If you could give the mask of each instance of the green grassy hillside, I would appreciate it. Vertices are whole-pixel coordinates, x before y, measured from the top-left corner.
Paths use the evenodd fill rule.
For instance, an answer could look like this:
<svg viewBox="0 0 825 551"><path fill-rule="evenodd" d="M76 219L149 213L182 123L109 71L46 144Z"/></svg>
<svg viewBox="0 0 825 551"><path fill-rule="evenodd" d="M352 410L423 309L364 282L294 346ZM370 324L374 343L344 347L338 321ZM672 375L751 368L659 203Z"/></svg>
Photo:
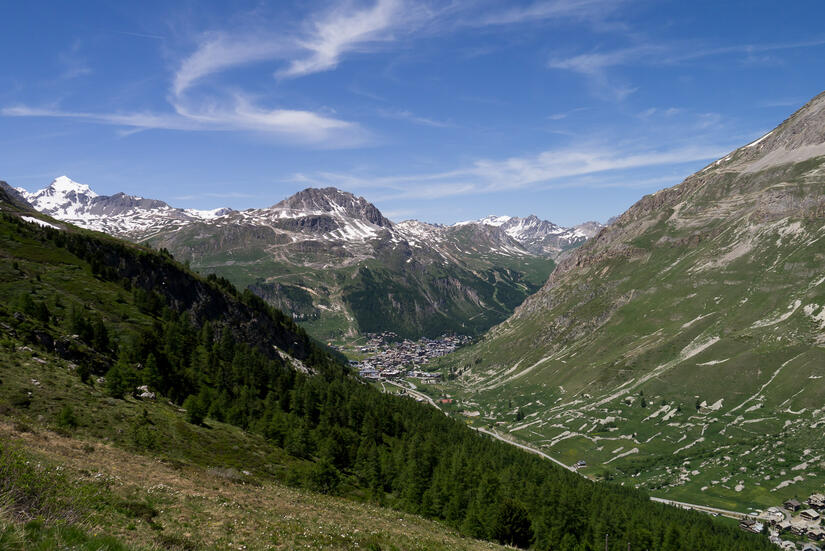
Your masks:
<svg viewBox="0 0 825 551"><path fill-rule="evenodd" d="M825 142L825 96L818 97L757 145L744 147L676 186L642 199L601 234L561 264L544 289L526 301L511 319L492 330L482 342L445 361L445 367L458 375L452 391L463 397L465 409L478 411L481 423L502 422L501 430L534 443L569 465L584 458L592 475L611 478L676 499L740 510L780 504L783 499L822 490L825 442L821 429L825 388L818 382L825 374L825 159L808 144Z"/></svg>

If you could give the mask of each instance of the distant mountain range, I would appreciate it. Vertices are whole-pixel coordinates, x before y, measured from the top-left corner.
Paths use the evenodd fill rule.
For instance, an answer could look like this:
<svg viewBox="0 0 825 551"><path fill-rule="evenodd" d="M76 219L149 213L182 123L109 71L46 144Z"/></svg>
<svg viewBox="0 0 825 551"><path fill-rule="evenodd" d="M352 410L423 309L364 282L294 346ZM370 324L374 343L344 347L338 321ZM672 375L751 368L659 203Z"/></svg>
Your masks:
<svg viewBox="0 0 825 551"><path fill-rule="evenodd" d="M590 221L570 228L559 226L549 221L539 219L535 214L524 218L505 216L489 216L479 220L460 222L455 225L480 224L501 228L505 233L518 242L526 249L534 254L555 257L560 253L578 246L588 239L595 236L604 226L598 222Z"/></svg>
<svg viewBox="0 0 825 551"><path fill-rule="evenodd" d="M62 176L40 191L16 190L40 212L77 225L164 248L199 271L220 274L241 287L248 287L303 323L320 339L350 338L365 332L392 331L407 337L432 336L446 331L474 335L505 319L527 296L542 286L560 253L580 245L602 227L592 222L568 229L532 216L527 218L493 217L446 226L410 220L395 224L364 198L334 188L306 189L268 208L243 210L219 209L206 211L174 208L162 201L122 194L100 196L87 186Z"/></svg>
<svg viewBox="0 0 825 551"><path fill-rule="evenodd" d="M449 367L459 374L455 395L465 397L463 408L479 411L479 419L503 421L501 429L532 442L568 464L585 459L590 474L614 478L678 500L740 510L781 504L783 499L821 491L825 467L825 384L825 176L825 94L821 94L769 133L719 159L675 186L644 197L596 236L564 258L541 290L525 300L508 320L492 329L481 342L448 358Z"/></svg>
<svg viewBox="0 0 825 551"><path fill-rule="evenodd" d="M16 188L17 192L38 211L64 221L134 241L143 241L163 232L193 223L224 218L223 223L239 220L268 224L274 219L305 220L330 215L340 222L334 229L330 226L314 226L328 240L357 241L376 235L363 223L390 229L394 224L383 216L375 206L361 198L333 188L317 189L309 188L267 209L251 209L240 212L230 208L220 208L205 210L175 208L160 200L118 193L111 196L99 195L87 185L78 183L65 176L59 176L47 187L35 192L29 192L22 188ZM459 222L450 227L480 225L500 228L524 249L534 254L553 258L563 251L577 246L596 234L604 226L597 222L588 222L572 227L563 227L533 215L524 218L492 215L481 219ZM437 239L444 225L405 221L399 227L414 228L420 238L426 238L421 232L429 231Z"/></svg>
<svg viewBox="0 0 825 551"><path fill-rule="evenodd" d="M37 211L82 227L95 230L136 241L142 241L162 231L177 228L192 222L211 219L233 212L231 209L216 209L209 211L174 208L162 201L119 193L111 196L98 195L89 186L75 182L66 176L60 176L44 189L31 193L22 188L15 188Z"/></svg>

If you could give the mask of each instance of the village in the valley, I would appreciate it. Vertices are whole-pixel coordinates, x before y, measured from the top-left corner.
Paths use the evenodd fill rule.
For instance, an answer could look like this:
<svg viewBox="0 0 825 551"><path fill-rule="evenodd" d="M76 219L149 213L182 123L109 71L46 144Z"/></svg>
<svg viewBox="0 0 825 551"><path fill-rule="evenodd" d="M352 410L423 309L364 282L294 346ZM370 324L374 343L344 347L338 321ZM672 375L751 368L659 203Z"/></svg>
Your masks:
<svg viewBox="0 0 825 551"><path fill-rule="evenodd" d="M740 521L740 527L744 530L763 534L766 530L770 535L770 541L785 551L821 551L819 547L810 542L801 546L793 541L782 539L782 533L791 534L800 538L806 538L817 541L825 541L825 530L820 523L822 514L825 510L825 495L818 493L814 493L804 503L796 499L789 499L784 502L782 507L771 507L755 517L747 516Z"/></svg>
<svg viewBox="0 0 825 551"><path fill-rule="evenodd" d="M399 340L397 334L390 332L384 332L379 334L366 334L367 342L357 349L359 353L369 355L366 359L351 362L358 370L360 376L369 380L385 380L406 377L418 379L425 383L436 383L441 377L441 373L425 371L424 366L433 359L446 355L460 346L470 342L470 337L458 335L443 335L435 339L423 338L417 341Z"/></svg>

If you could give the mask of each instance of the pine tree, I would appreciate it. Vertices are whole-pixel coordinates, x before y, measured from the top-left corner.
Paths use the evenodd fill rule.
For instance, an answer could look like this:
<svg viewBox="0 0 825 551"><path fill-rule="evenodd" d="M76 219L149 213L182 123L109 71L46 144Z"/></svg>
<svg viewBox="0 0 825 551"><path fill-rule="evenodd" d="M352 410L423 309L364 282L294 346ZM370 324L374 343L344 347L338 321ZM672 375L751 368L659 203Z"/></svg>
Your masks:
<svg viewBox="0 0 825 551"><path fill-rule="evenodd" d="M200 400L198 396L189 395L183 403L183 407L186 411L188 421L193 424L198 425L202 424L206 414L206 405Z"/></svg>
<svg viewBox="0 0 825 551"><path fill-rule="evenodd" d="M152 390L159 391L161 390L163 381L161 374L158 367L158 362L154 354L150 353L146 358L142 373L143 384L149 386Z"/></svg>

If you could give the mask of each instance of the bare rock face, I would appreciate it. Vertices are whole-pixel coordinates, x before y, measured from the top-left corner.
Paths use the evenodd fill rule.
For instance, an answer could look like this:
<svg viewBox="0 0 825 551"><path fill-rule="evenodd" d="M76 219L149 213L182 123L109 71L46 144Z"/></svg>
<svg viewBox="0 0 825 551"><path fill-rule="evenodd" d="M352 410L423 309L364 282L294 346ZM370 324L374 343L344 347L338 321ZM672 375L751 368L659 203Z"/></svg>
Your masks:
<svg viewBox="0 0 825 551"><path fill-rule="evenodd" d="M342 213L351 218L360 219L380 227L392 227L392 222L383 216L379 210L365 199L332 187L322 189L308 188L274 205L270 210L290 212L294 214Z"/></svg>

